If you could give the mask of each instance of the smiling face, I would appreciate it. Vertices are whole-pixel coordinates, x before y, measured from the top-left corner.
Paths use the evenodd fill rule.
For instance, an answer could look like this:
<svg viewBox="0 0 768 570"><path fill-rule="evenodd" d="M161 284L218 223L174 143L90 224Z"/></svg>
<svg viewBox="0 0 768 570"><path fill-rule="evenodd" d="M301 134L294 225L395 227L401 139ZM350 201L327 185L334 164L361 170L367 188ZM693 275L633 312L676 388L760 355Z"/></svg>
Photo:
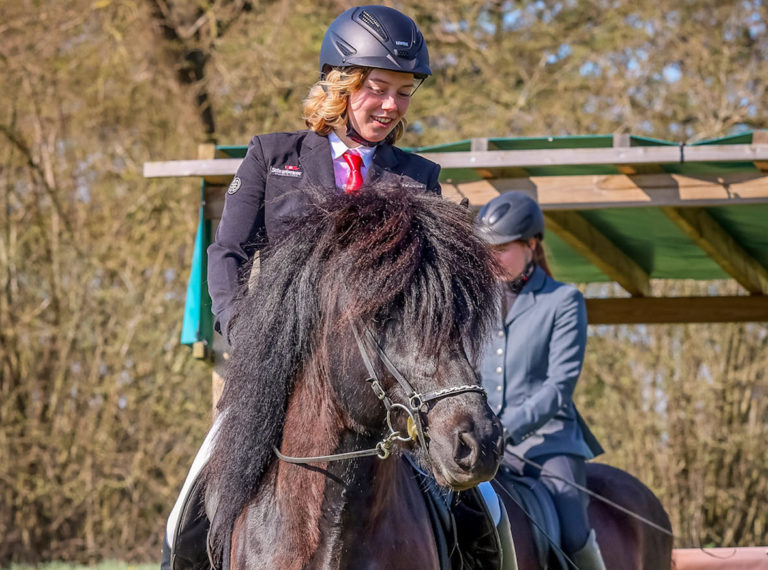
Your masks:
<svg viewBox="0 0 768 570"><path fill-rule="evenodd" d="M412 74L379 69L372 69L359 90L355 91L350 95L347 107L350 125L366 140L373 142L383 141L392 131L398 123L406 114L410 101L410 97L415 87L415 80Z"/></svg>

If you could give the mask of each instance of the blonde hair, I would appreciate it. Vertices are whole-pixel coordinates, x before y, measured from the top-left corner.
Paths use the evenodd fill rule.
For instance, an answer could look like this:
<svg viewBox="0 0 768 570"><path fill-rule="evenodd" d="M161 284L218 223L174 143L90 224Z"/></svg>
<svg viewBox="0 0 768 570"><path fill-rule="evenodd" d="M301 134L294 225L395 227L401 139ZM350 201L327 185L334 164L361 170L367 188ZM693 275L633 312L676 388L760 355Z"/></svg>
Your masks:
<svg viewBox="0 0 768 570"><path fill-rule="evenodd" d="M346 132L347 124L347 106L350 95L356 91L360 90L371 69L362 67L350 67L348 68L335 68L326 74L325 78L318 81L311 87L303 108L305 124L310 129L324 136L337 129ZM395 142L404 134L407 123L403 117L386 138L386 142L391 144Z"/></svg>

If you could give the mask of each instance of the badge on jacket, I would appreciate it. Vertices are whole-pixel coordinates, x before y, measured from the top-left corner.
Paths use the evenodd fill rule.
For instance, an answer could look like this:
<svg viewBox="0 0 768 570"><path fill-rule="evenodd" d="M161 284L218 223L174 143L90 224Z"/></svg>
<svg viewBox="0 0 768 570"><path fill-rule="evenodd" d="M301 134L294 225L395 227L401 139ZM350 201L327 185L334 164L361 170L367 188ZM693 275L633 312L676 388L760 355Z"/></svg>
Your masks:
<svg viewBox="0 0 768 570"><path fill-rule="evenodd" d="M236 176L232 181L228 188L227 193L231 195L232 194L236 193L240 188L242 184L242 182L240 178Z"/></svg>
<svg viewBox="0 0 768 570"><path fill-rule="evenodd" d="M302 177L303 174L299 166L293 165L286 165L283 169L272 167L270 169L270 174L277 176L284 176L297 178Z"/></svg>

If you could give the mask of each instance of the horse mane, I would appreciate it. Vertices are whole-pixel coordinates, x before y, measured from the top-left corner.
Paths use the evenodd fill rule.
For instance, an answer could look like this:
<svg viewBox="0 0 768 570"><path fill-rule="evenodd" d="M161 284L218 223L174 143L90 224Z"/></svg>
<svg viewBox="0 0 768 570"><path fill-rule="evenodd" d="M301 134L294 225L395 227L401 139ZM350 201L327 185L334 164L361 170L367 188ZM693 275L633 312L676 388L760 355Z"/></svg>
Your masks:
<svg viewBox="0 0 768 570"><path fill-rule="evenodd" d="M209 489L216 489L218 508L210 529L214 554L220 560L229 543L236 519L255 494L281 440L287 405L295 381L324 348L324 340L330 330L345 326L352 317L376 330L386 321L388 333L413 338L422 354L433 355L446 343L463 343L470 356L476 355L492 320L496 295L494 262L486 246L474 235L471 214L466 208L432 195L397 186L368 186L353 194L308 191L309 208L291 222L263 260L257 282L237 301L232 331L233 347L219 408L223 417L204 476Z"/></svg>

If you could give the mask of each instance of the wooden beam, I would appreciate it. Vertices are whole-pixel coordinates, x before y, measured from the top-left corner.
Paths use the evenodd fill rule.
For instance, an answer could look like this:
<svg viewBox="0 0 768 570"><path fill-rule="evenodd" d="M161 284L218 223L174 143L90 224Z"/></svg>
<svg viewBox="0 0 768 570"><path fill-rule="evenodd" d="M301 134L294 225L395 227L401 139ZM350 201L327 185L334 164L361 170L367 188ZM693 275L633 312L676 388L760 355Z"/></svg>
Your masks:
<svg viewBox="0 0 768 570"><path fill-rule="evenodd" d="M431 152L419 154L447 168L476 168L533 167L577 165L658 164L677 164L685 162L752 162L760 160L768 160L768 144L747 145L656 146L640 147L558 149L495 151Z"/></svg>
<svg viewBox="0 0 768 570"><path fill-rule="evenodd" d="M537 177L494 180L482 180L465 183L442 182L444 196L458 203L464 196L468 198L472 207L477 210L502 192L510 190L519 190L527 193L539 202L544 211L646 206L650 207L667 206L716 206L742 204L768 203L768 176L742 173L719 176L689 177L674 175ZM224 191L231 180L231 175L217 180L206 177L206 218L220 217Z"/></svg>
<svg viewBox="0 0 768 570"><path fill-rule="evenodd" d="M571 247L613 280L617 282L633 296L645 296L650 295L649 275L632 259L615 245L577 212L552 211L545 214L547 228L556 234Z"/></svg>
<svg viewBox="0 0 768 570"><path fill-rule="evenodd" d="M663 173L664 171L660 164L615 164L621 174L630 175ZM613 148L628 148L632 146L632 140L631 135L624 133L617 133L613 135Z"/></svg>
<svg viewBox="0 0 768 570"><path fill-rule="evenodd" d="M659 209L703 250L725 271L751 293L756 294L768 294L768 270L743 249L741 245L715 221L705 209L699 208L682 208L664 207Z"/></svg>
<svg viewBox="0 0 768 570"><path fill-rule="evenodd" d="M446 199L459 204L464 197L458 190L455 185L444 183L441 184L442 188L442 196Z"/></svg>
<svg viewBox="0 0 768 570"><path fill-rule="evenodd" d="M229 177L233 176L243 159L221 159L188 160L157 162L150 162L144 163L143 174L145 178L168 177L206 177L210 176Z"/></svg>
<svg viewBox="0 0 768 570"><path fill-rule="evenodd" d="M620 207L656 206L706 206L768 203L768 175L753 173L731 173L720 175L686 176L674 174L607 175L553 176L483 180L455 184L458 191L469 199L472 206L479 207L501 192L516 190L526 192L538 201L544 209L596 209Z"/></svg>
<svg viewBox="0 0 768 570"><path fill-rule="evenodd" d="M678 148L683 154L683 159L679 162L751 162L763 160L768 160L768 144L753 144L749 145L700 145L694 146L682 145Z"/></svg>
<svg viewBox="0 0 768 570"><path fill-rule="evenodd" d="M450 185L454 188L464 197L468 198L471 206L477 207L481 207L500 194L500 191L489 181L483 180L479 181ZM441 185L445 187L446 183Z"/></svg>
<svg viewBox="0 0 768 570"><path fill-rule="evenodd" d="M652 324L677 323L751 322L768 322L768 296L723 296L721 297L670 297L664 298L644 297L628 298L586 299L588 322L593 325L608 324Z"/></svg>
<svg viewBox="0 0 768 570"><path fill-rule="evenodd" d="M658 146L639 147L521 150L486 150L455 152L428 152L421 155L447 168L490 169L501 168L520 168L550 166L584 165L676 164L686 162L751 162L768 161L768 143L745 145ZM144 164L144 177L218 176L233 175L242 159L222 159L191 161L149 162Z"/></svg>
<svg viewBox="0 0 768 570"><path fill-rule="evenodd" d="M511 150L419 153L424 157L438 163L444 168L478 168L531 167L577 165L602 165L628 163L676 163L680 161L680 153L678 147L632 147L620 149L606 148Z"/></svg>
<svg viewBox="0 0 768 570"><path fill-rule="evenodd" d="M768 144L768 130L758 130L753 132L752 139L752 145ZM763 173L768 174L768 161L760 160L754 161L755 166L763 172Z"/></svg>

